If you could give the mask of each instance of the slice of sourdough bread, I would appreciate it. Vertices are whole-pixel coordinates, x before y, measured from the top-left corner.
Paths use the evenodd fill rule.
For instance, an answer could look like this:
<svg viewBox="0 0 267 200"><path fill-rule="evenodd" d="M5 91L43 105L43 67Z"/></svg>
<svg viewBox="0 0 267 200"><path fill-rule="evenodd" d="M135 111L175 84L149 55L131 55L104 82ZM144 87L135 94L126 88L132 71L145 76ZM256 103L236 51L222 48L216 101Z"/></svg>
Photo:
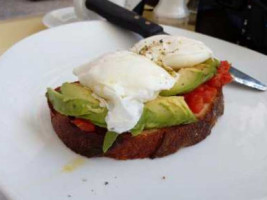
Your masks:
<svg viewBox="0 0 267 200"><path fill-rule="evenodd" d="M76 153L89 157L104 156L122 160L129 159L162 157L174 153L180 148L196 144L206 138L210 133L212 128L216 122L218 117L223 114L224 108L223 95L222 90L219 90L216 97L213 102L205 106L201 113L197 115L198 121L194 123L184 125L180 125L158 129L146 130L137 136L133 136L129 133L120 134L110 149L105 153L103 153L102 148L104 137L107 130L104 128L96 127L95 132L89 132L83 131L71 122L74 118L63 115L54 110L50 102L48 102L50 110L52 124L55 131L58 136L65 144L68 147Z"/></svg>

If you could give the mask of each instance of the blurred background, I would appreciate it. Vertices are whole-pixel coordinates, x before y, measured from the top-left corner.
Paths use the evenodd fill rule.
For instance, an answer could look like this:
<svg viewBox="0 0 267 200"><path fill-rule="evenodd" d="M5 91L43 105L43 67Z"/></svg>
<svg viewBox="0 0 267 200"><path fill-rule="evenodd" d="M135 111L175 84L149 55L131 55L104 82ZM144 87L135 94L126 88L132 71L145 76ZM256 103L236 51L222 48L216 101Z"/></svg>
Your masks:
<svg viewBox="0 0 267 200"><path fill-rule="evenodd" d="M20 0L0 0L0 20L10 19L15 18L27 16L31 16L43 14L52 10L65 7L71 6L73 2L72 0L44 0L40 1Z"/></svg>
<svg viewBox="0 0 267 200"><path fill-rule="evenodd" d="M134 11L152 21L159 23L178 27L202 33L244 46L265 54L267 54L267 0L110 0L129 9ZM11 23L17 20L26 19L37 20L37 17L44 26L42 29L46 27L53 27L68 23L85 20L100 19L100 18L79 8L86 0L0 0L0 28L7 22ZM76 3L76 9L72 8Z"/></svg>

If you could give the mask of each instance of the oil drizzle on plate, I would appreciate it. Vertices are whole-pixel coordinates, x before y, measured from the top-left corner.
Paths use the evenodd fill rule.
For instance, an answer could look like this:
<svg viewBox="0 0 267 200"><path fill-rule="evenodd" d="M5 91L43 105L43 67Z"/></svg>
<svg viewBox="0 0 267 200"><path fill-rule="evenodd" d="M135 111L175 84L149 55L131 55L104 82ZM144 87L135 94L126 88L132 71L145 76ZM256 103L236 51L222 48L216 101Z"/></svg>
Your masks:
<svg viewBox="0 0 267 200"><path fill-rule="evenodd" d="M63 165L62 171L67 173L72 172L81 166L85 163L85 160L83 158L79 157L77 158L76 158L72 160L64 166Z"/></svg>

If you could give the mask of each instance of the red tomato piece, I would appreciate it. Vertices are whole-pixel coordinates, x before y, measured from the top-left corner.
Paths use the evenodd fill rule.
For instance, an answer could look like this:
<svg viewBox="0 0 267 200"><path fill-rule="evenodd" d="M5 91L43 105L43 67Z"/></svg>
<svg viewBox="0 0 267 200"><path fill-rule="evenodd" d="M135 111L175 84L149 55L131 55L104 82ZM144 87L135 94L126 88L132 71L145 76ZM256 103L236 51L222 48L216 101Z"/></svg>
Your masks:
<svg viewBox="0 0 267 200"><path fill-rule="evenodd" d="M208 103L212 102L215 97L216 97L217 91L216 89L211 87L207 87L205 91L203 93L203 97L204 103Z"/></svg>
<svg viewBox="0 0 267 200"><path fill-rule="evenodd" d="M230 64L226 61L222 61L219 66L217 72L214 77L194 90L184 95L186 101L189 107L192 111L194 113L199 113L203 108L205 103L210 103L213 101L217 94L218 90L219 89L224 85L232 81L232 78L229 72L230 66Z"/></svg>
<svg viewBox="0 0 267 200"><path fill-rule="evenodd" d="M215 76L207 82L208 85L212 87L218 88L222 87L222 84L220 80L220 77L216 75L217 76Z"/></svg>
<svg viewBox="0 0 267 200"><path fill-rule="evenodd" d="M188 102L188 105L192 111L194 113L198 113L203 109L204 105L203 97L198 95L196 95L192 96L192 97L188 99L187 104Z"/></svg>
<svg viewBox="0 0 267 200"><path fill-rule="evenodd" d="M81 119L75 118L77 119L72 120L71 122L77 126L79 128L84 131L91 132L95 131L95 125L91 123L91 122L87 120Z"/></svg>
<svg viewBox="0 0 267 200"><path fill-rule="evenodd" d="M221 65L224 69L225 72L228 72L230 68L230 63L229 65L228 61L223 61L222 60Z"/></svg>
<svg viewBox="0 0 267 200"><path fill-rule="evenodd" d="M226 73L222 75L222 84L224 85L232 81L232 76L228 73Z"/></svg>
<svg viewBox="0 0 267 200"><path fill-rule="evenodd" d="M200 86L193 90L193 92L203 92L205 89L205 85L200 85Z"/></svg>

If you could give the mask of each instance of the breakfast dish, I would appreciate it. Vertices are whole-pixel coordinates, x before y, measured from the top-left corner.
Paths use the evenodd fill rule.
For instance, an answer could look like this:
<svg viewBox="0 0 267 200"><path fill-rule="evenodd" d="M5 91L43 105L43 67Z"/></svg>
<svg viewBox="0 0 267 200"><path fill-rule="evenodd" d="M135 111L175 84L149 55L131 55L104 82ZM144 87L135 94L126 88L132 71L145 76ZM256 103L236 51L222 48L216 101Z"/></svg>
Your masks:
<svg viewBox="0 0 267 200"><path fill-rule="evenodd" d="M104 156L120 159L151 158L165 156L175 152L180 148L196 144L208 136L218 117L223 114L224 108L222 86L232 81L229 72L230 64L226 61L218 61L213 55L212 51L202 42L179 36L158 35L140 41L129 51L119 51L103 55L91 62L75 68L74 73L78 78L77 82L66 83L55 89L48 88L46 95L48 100L53 128L59 137L69 148L78 153L89 157Z"/></svg>
<svg viewBox="0 0 267 200"><path fill-rule="evenodd" d="M136 35L103 21L91 21L70 24L53 29L49 29L33 35L15 45L0 58L1 79L0 84L2 94L0 124L1 133L0 158L4 161L0 168L0 189L11 200L32 199L45 200L72 199L87 200L85 199L105 200L109 196L113 199L122 200L126 197L131 200L164 199L189 199L222 200L228 199L243 200L257 199L266 197L267 179L267 164L266 160L267 128L266 120L267 116L267 93L254 91L234 84L230 84L223 88L225 109L223 116L219 118L208 137L196 145L181 149L177 152L165 157L153 159L139 159L122 161L101 157L91 159L81 156L70 149L59 139L53 128L45 94L47 87L56 88L66 81L73 82L79 80L72 73L73 68L79 66L100 55L120 49L129 49L141 38ZM262 81L267 82L266 56L243 47L197 33L173 27L164 26L164 30L172 35L180 35L200 40L210 47L218 59L227 59L238 69ZM73 171L69 172L64 171L65 167L74 167ZM202 187L211 188L208 192ZM105 185L106 180L109 184Z"/></svg>

